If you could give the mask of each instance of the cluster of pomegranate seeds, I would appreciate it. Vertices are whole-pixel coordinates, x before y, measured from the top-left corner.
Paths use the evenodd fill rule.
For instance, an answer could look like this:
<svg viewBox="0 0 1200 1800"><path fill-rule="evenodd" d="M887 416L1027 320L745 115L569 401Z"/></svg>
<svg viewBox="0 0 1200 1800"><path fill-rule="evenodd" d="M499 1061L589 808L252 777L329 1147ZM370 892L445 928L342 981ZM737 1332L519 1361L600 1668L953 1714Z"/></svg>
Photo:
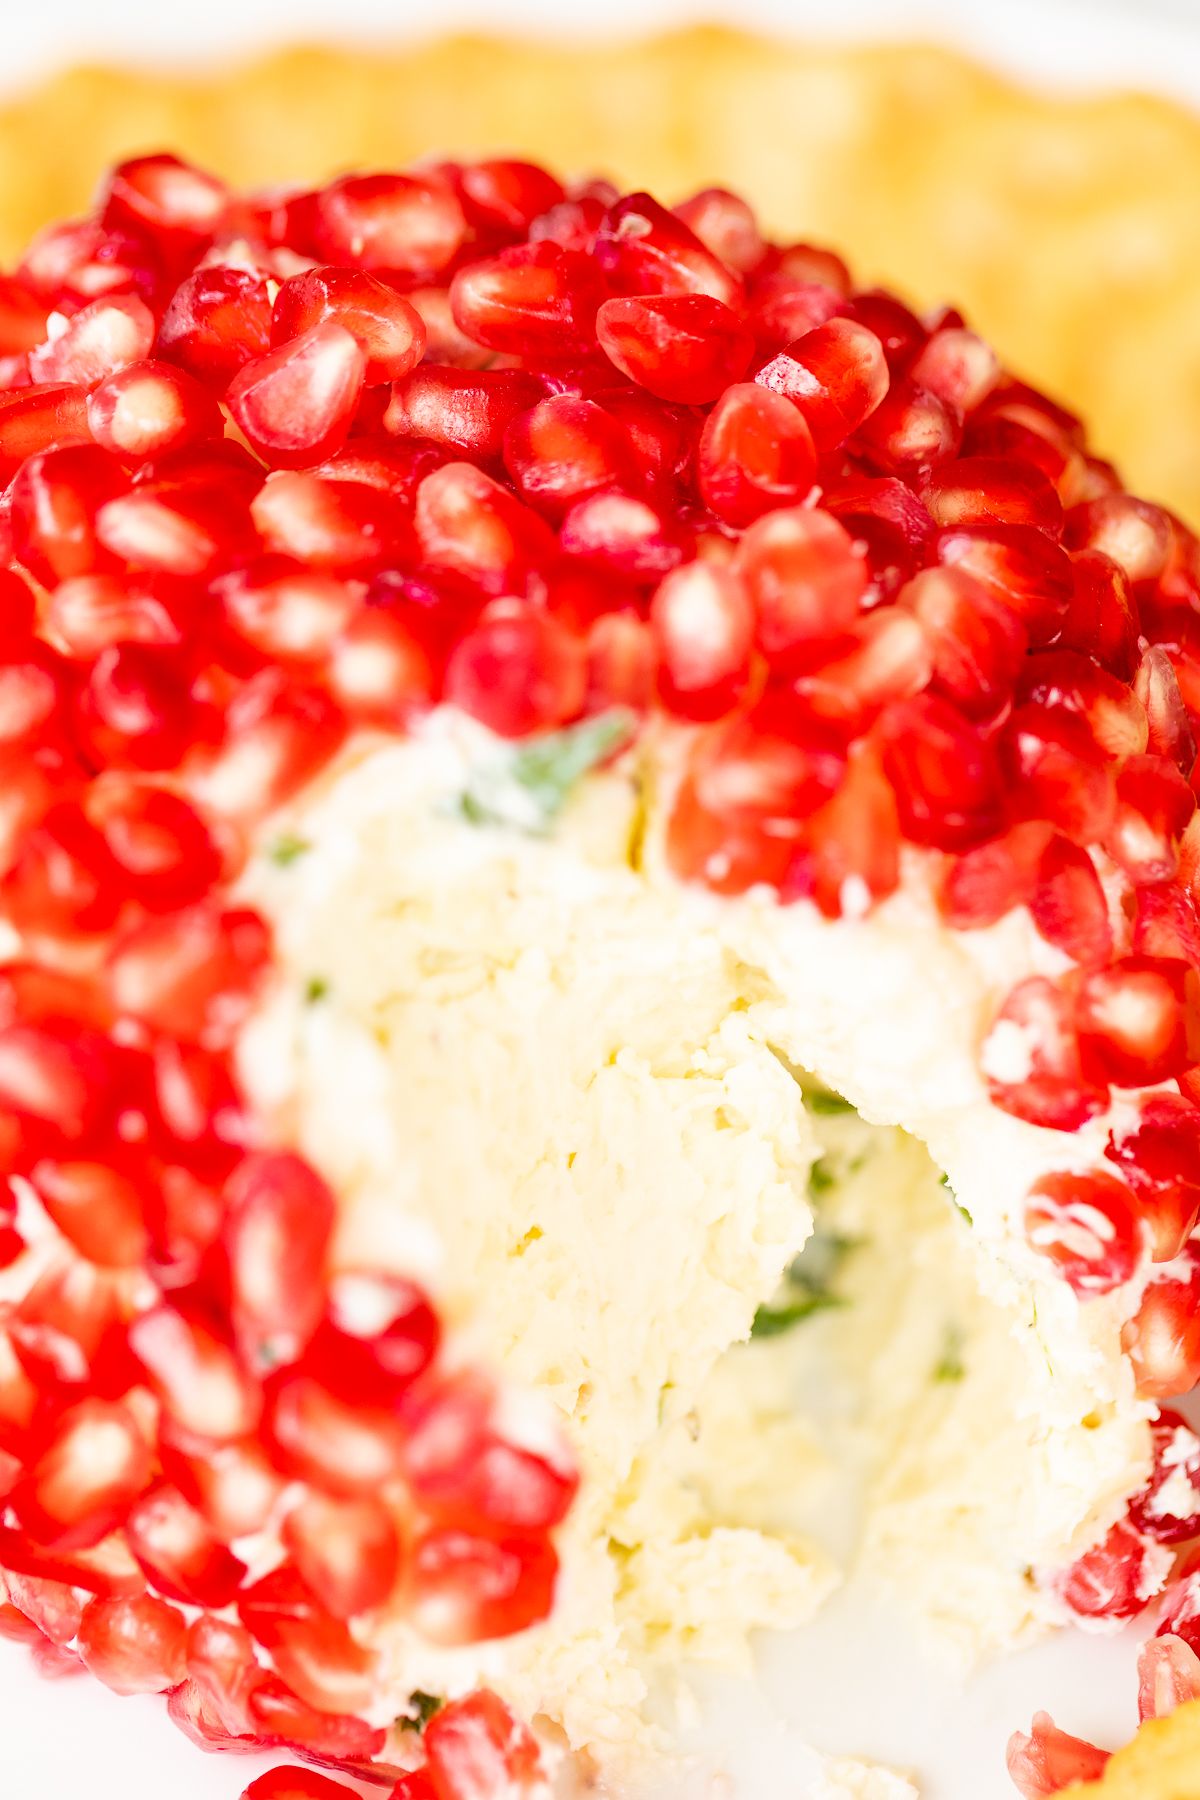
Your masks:
<svg viewBox="0 0 1200 1800"><path fill-rule="evenodd" d="M1008 374L954 311L921 318L819 248L766 243L743 201L712 188L675 208L509 160L342 177L324 189L243 196L167 155L115 170L88 219L48 228L2 287L0 373L0 911L23 947L0 975L0 1266L20 1265L28 1218L48 1240L0 1317L0 1627L28 1639L49 1673L84 1663L120 1691L167 1691L173 1718L205 1746L283 1742L356 1775L381 1762L385 1736L363 1723L374 1668L356 1623L386 1604L445 1644L521 1629L551 1605L554 1532L574 1489L570 1466L505 1439L483 1378L442 1372L435 1313L409 1283L331 1265L332 1198L312 1168L257 1143L230 1057L272 956L268 927L229 895L262 822L325 767L356 728L398 732L442 698L514 739L622 705L686 723L688 755L666 836L674 870L732 894L762 883L854 919L899 887L905 849L923 859L947 924L969 932L1024 906L1066 972L1027 979L1003 1001L980 1050L992 1102L1033 1125L1070 1132L1113 1111L1105 1168L1043 1175L1025 1203L1028 1240L1085 1299L1152 1271L1124 1341L1144 1395L1165 1399L1200 1378L1200 821L1200 541L1175 517L1126 493L1068 412ZM1061 1580L1067 1604L1098 1617L1137 1611L1193 1522L1194 1440L1164 1413L1153 1480L1109 1538ZM535 1750L492 1695L448 1706L427 1732L427 1766L399 1781L410 1800L541 1789ZM1041 1724L1014 1755L1029 1794L1100 1757ZM292 1770L251 1785L255 1797L336 1794L340 1784ZM253 1582L234 1541L270 1528L282 1560ZM1147 1691L1181 1692L1192 1678L1182 1651L1156 1652ZM1185 1596L1169 1640L1189 1649Z"/></svg>

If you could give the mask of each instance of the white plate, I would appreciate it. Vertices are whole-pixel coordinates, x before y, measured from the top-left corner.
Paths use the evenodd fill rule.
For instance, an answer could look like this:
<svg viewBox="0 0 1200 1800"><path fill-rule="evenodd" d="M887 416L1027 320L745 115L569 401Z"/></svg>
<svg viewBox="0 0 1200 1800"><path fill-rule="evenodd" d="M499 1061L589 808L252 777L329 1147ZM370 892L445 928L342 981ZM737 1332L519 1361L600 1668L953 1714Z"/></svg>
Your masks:
<svg viewBox="0 0 1200 1800"><path fill-rule="evenodd" d="M556 34L636 32L704 17L804 36L852 36L930 37L968 48L1026 78L1056 86L1135 85L1200 103L1200 0L1143 0L1136 6L1101 0L838 0L745 0L699 6L680 0L536 0L444 0L435 10L410 0L208 0L204 8L164 6L160 0L123 0L115 10L88 0L45 0L6 11L0 87L14 90L52 68L85 59L197 62L296 38L381 39L464 25ZM1110 1638L1071 1632L984 1670L963 1687L918 1657L902 1621L880 1615L868 1596L845 1594L810 1631L764 1644L758 1683L709 1678L700 1689L702 1720L694 1741L723 1759L745 1800L801 1800L806 1787L804 1744L869 1756L919 1771L924 1800L1012 1800L1002 1750L1009 1732L1043 1706L1073 1731L1113 1743L1135 1725L1135 1633ZM0 1800L229 1800L275 1759L203 1757L170 1724L158 1700L118 1700L87 1679L50 1685L35 1678L20 1650L0 1640Z"/></svg>

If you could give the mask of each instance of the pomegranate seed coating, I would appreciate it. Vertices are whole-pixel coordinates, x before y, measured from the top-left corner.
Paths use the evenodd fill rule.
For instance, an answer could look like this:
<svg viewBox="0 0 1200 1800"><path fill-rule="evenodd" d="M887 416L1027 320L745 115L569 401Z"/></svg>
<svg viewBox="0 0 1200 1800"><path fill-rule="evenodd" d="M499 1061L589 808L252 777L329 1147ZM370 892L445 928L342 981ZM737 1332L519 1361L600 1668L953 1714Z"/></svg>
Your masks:
<svg viewBox="0 0 1200 1800"><path fill-rule="evenodd" d="M49 227L0 286L0 545L0 914L22 943L0 982L0 1148L59 1253L0 1323L0 1567L13 1572L0 1619L68 1667L74 1606L82 1659L122 1692L169 1689L172 1717L206 1747L284 1743L351 1776L380 1756L373 1662L346 1624L384 1605L441 1645L522 1631L550 1610L558 1565L552 1536L576 1489L571 1459L505 1439L484 1377L445 1372L438 1312L409 1281L333 1266L335 1197L301 1158L261 1148L236 1081L235 1041L271 969L268 928L229 891L265 819L322 773L355 730L403 733L415 712L445 699L512 740L618 705L675 725L684 747L664 841L676 874L736 894L764 882L831 919L859 919L917 870L953 930L983 929L1026 907L1049 958L982 1020L981 1071L992 1103L1030 1125L1071 1133L1100 1118L1096 1169L1065 1157L1025 1198L1029 1244L1084 1299L1147 1276L1122 1338L1143 1395L1164 1399L1200 1378L1200 829L1197 825L1200 553L1193 533L1090 456L1079 421L1011 375L956 312L921 318L888 293L861 290L832 251L767 241L745 201L712 187L676 207L507 159L345 175L323 188L238 198L218 179L161 153L123 163L86 220ZM1122 1618L1145 1602L1162 1548L1192 1525L1179 1509L1191 1442L1163 1415L1151 1480L1107 1540L1056 1581L1074 1611ZM400 1780L410 1800L546 1791L536 1748L493 1695L454 1700L427 1729L427 1767ZM1042 1720L1009 1758L1032 1794L1103 1760ZM285 1560L253 1589L231 1541L266 1529ZM337 1794L337 1781L277 1770L250 1794ZM1187 1691L1190 1669L1169 1652L1143 1679L1154 1695ZM24 1222L0 1207L0 1264L20 1266Z"/></svg>

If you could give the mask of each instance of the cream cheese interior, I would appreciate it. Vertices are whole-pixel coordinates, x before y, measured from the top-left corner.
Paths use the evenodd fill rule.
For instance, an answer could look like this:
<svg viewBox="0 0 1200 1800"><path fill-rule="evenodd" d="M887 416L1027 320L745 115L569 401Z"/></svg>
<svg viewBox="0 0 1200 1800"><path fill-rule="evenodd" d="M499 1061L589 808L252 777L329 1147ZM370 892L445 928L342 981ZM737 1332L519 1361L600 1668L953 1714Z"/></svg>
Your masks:
<svg viewBox="0 0 1200 1800"><path fill-rule="evenodd" d="M944 930L917 876L871 918L836 924L762 894L731 903L677 884L657 854L658 791L674 747L660 743L582 781L551 831L522 830L519 794L507 825L468 820L461 802L481 771L502 770L509 750L465 719L441 712L405 743L361 744L260 845L243 889L275 922L280 972L242 1047L243 1073L261 1111L325 1171L343 1202L336 1253L346 1265L387 1265L425 1277L460 1327L463 1353L481 1351L559 1407L580 1457L585 1483L565 1535L561 1589L550 1620L515 1639L440 1656L381 1621L398 1695L488 1680L528 1714L544 1715L610 1772L662 1741L662 1692L688 1662L745 1663L752 1629L804 1622L852 1565L899 1591L941 1649L962 1659L1024 1640L1054 1618L1030 1571L1067 1560L1104 1531L1149 1467L1148 1431L1117 1344L1128 1293L1080 1306L1012 1231L1014 1212L1037 1168L1086 1165L1096 1143L1032 1129L988 1105L974 1051L998 999L1020 974L1053 958L1020 916L968 938ZM767 1337L760 1308L785 1307L817 1279L838 1301ZM830 1764L829 1793L898 1793L855 1765ZM852 1101L861 1117L819 1098L819 1083Z"/></svg>

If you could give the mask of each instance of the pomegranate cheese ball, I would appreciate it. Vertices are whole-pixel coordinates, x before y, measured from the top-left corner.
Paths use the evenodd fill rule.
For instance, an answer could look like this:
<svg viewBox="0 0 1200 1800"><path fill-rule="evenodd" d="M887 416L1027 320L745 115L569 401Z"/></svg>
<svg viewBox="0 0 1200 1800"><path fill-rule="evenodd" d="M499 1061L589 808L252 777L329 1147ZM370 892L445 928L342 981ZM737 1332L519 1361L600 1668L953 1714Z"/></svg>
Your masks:
<svg viewBox="0 0 1200 1800"><path fill-rule="evenodd" d="M1010 375L955 311L921 319L818 247L765 243L746 204L715 188L674 208L510 160L341 177L323 190L243 195L163 154L117 168L89 218L45 230L0 287L0 930L0 1625L52 1676L84 1667L119 1693L155 1692L203 1749L273 1749L324 1768L259 1777L250 1800L337 1800L355 1775L404 1800L537 1800L573 1778L661 1790L680 1671L747 1663L750 1630L805 1622L843 1578L898 1598L935 1651L964 1663L1075 1619L1102 1630L1142 1620L1141 1716L1200 1696L1200 1442L1169 1403L1200 1379L1200 835L1194 734L1200 712L1200 543L1178 518L1127 493L1069 413ZM1041 1716L1008 1747L1016 1787L1037 1797L1101 1773L1108 1755ZM852 1743L812 1752L805 1793L901 1800L918 1782L854 1761Z"/></svg>

